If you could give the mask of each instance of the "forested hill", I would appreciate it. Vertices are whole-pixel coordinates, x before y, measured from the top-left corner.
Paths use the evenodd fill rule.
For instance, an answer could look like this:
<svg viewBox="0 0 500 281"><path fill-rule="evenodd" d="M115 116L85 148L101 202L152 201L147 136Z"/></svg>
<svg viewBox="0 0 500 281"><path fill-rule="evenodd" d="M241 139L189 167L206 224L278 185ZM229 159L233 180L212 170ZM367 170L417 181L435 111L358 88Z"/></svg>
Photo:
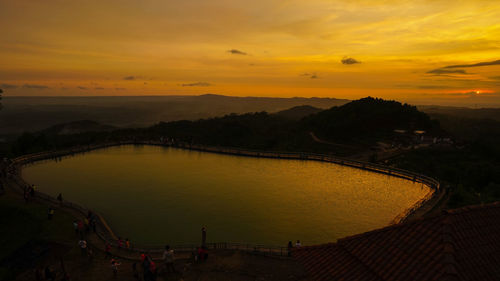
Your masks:
<svg viewBox="0 0 500 281"><path fill-rule="evenodd" d="M33 151L33 147L47 147L53 149L53 146L68 145L75 142L82 145L86 142L95 142L101 139L111 140L130 139L151 139L156 140L162 137L170 137L184 142L217 146L226 146L268 150L308 151L336 153L344 156L361 152L380 141L391 140L395 134L394 129L425 130L432 132L440 131L438 123L430 120L428 116L412 106L402 104L398 102L372 98L365 98L310 115L299 120L295 120L279 114L271 114L264 112L241 114L231 114L220 117L191 121L185 120L181 121L161 122L151 127L138 129L120 129L109 132L88 132L80 134L66 135L50 134L46 131L35 135L23 135L14 146L15 155ZM335 147L325 142L319 142L312 137L311 133L340 145Z"/></svg>
<svg viewBox="0 0 500 281"><path fill-rule="evenodd" d="M438 122L433 120L426 114L420 111L414 106L393 101L389 101L376 98L369 97L353 101L342 106L334 107L309 116L302 120L301 124L303 129L314 131L315 134L328 140L339 141L357 140L370 142L387 138L393 135L395 129L406 130L423 130L433 134L439 134L441 130Z"/></svg>

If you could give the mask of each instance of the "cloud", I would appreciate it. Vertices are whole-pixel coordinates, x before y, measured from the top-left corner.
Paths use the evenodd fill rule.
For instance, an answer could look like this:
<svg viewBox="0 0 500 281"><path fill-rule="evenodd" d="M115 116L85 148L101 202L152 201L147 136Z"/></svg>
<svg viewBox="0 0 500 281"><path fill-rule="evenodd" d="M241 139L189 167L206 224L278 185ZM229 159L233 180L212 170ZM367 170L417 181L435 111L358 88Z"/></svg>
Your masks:
<svg viewBox="0 0 500 281"><path fill-rule="evenodd" d="M455 96L472 97L488 97L497 96L498 94L499 93L491 92L472 91L467 91L469 92L458 92L448 93L447 95L451 96Z"/></svg>
<svg viewBox="0 0 500 281"><path fill-rule="evenodd" d="M247 53L236 49L230 49L232 50L228 50L227 52L232 54L239 55L247 55Z"/></svg>
<svg viewBox="0 0 500 281"><path fill-rule="evenodd" d="M420 85L416 87L419 89L446 89L450 88L450 86L438 85Z"/></svg>
<svg viewBox="0 0 500 281"><path fill-rule="evenodd" d="M104 88L102 87L96 87L93 89L98 90L104 90Z"/></svg>
<svg viewBox="0 0 500 281"><path fill-rule="evenodd" d="M115 90L120 90L118 91L125 90L126 90L126 88L115 88Z"/></svg>
<svg viewBox="0 0 500 281"><path fill-rule="evenodd" d="M11 84L0 84L0 88L7 89L15 89L19 87L19 86Z"/></svg>
<svg viewBox="0 0 500 281"><path fill-rule="evenodd" d="M440 68L439 69L435 69L427 72L427 73L436 75L449 74L467 74L467 72L465 70L459 69L452 70Z"/></svg>
<svg viewBox="0 0 500 281"><path fill-rule="evenodd" d="M488 78L495 80L500 80L500 76L495 76L491 77Z"/></svg>
<svg viewBox="0 0 500 281"><path fill-rule="evenodd" d="M203 87L212 86L212 84L207 82L194 82L196 83L191 83L181 84L182 87Z"/></svg>
<svg viewBox="0 0 500 281"><path fill-rule="evenodd" d="M76 87L81 90L86 90L89 88L86 87L80 86Z"/></svg>
<svg viewBox="0 0 500 281"><path fill-rule="evenodd" d="M308 77L312 79L317 79L320 77L314 72L310 72L312 73L305 72L307 73L303 73L298 76Z"/></svg>
<svg viewBox="0 0 500 281"><path fill-rule="evenodd" d="M349 65L361 63L361 62L353 58L349 57L344 57L341 61L342 64Z"/></svg>
<svg viewBox="0 0 500 281"><path fill-rule="evenodd" d="M500 60L495 60L497 61L483 62L482 62L474 64L455 65L453 65L442 67L445 68L458 68L475 67L487 66L496 65L500 65Z"/></svg>
<svg viewBox="0 0 500 281"><path fill-rule="evenodd" d="M50 87L44 85L30 84L24 84L23 87L24 88L40 90L50 89Z"/></svg>
<svg viewBox="0 0 500 281"><path fill-rule="evenodd" d="M127 76L122 79L124 80L134 80L138 77L134 76Z"/></svg>

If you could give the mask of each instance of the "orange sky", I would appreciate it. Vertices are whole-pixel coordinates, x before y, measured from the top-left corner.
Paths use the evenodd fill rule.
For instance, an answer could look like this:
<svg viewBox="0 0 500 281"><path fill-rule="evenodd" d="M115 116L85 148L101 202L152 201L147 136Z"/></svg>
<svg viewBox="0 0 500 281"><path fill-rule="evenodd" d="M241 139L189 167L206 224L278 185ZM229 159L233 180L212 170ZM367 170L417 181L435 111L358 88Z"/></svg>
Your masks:
<svg viewBox="0 0 500 281"><path fill-rule="evenodd" d="M413 1L391 0L306 0L264 0L242 1L237 0L185 1L150 0L99 0L0 0L0 88L4 89L6 95L188 95L210 93L241 96L316 96L354 99L370 95L422 104L434 103L473 106L500 106L500 2L496 0L427 0Z"/></svg>

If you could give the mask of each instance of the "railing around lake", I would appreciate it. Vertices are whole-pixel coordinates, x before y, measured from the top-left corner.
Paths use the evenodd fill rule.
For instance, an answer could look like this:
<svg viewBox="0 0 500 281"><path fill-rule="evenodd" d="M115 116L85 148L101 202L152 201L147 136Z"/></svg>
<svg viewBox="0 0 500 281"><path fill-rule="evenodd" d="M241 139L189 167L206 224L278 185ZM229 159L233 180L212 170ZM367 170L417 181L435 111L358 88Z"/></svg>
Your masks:
<svg viewBox="0 0 500 281"><path fill-rule="evenodd" d="M25 155L12 159L11 166L15 172L11 174L11 178L18 186L20 191L29 186L20 175L20 168L24 165L38 161L57 158L102 148L123 145L146 145L169 146L199 151L244 156L285 159L321 161L343 165L399 177L424 184L431 189L425 196L393 220L391 224L402 222L407 217L439 193L442 192L439 181L421 174L393 167L372 163L365 162L323 154L304 152L283 152L261 151L236 148L201 146L183 143L168 143L157 141L122 141L75 147L69 149L43 152ZM275 256L289 256L287 247L257 245L240 243L219 242L221 243L207 243L206 246L210 249L230 249ZM117 237L101 216L93 212L97 217L97 235L103 240L108 242L117 247ZM38 197L49 202L55 206L60 205L77 211L85 216L90 210L73 202L65 201L61 202L49 195L37 191ZM163 247L156 245L133 247L127 250L137 252L162 253ZM195 251L199 245L179 245L171 247L177 251Z"/></svg>

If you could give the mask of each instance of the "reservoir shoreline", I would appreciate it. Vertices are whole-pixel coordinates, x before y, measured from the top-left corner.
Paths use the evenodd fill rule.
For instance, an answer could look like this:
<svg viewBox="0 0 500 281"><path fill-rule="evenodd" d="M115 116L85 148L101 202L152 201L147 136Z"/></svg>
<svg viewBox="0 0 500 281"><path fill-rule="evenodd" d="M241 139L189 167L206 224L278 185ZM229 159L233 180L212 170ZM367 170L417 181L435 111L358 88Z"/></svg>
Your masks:
<svg viewBox="0 0 500 281"><path fill-rule="evenodd" d="M412 214L432 198L441 192L439 182L431 178L415 173L386 166L340 158L329 155L308 153L275 152L244 150L245 149L212 147L184 144L177 144L148 141L128 141L126 142L117 142L94 145L75 147L64 150L52 151L21 156L12 160L12 166L15 172L13 178L19 188L21 189L28 184L23 180L21 172L23 166L38 161L63 157L107 147L126 145L150 145L170 147L199 151L244 156L268 158L304 160L310 160L333 163L385 174L402 178L423 184L430 187L430 192L409 208L395 218L390 224L404 222L407 217ZM116 236L103 218L99 216L100 224L100 231L99 235L102 240L112 241L116 241ZM65 206L76 210L85 215L88 209L75 203L64 201ZM214 243L213 247L232 248L245 248L243 244L237 245L230 243L222 242L224 243ZM39 197L57 204L57 200L49 195L37 192ZM161 248L153 247L136 247L135 251L148 251L161 250ZM274 253L278 250L283 254L283 250L278 247L269 247L265 250ZM193 245L186 245L182 247L176 247L176 250L191 249ZM256 249L255 245L246 245L247 250ZM256 248L264 249L264 246L260 245Z"/></svg>

